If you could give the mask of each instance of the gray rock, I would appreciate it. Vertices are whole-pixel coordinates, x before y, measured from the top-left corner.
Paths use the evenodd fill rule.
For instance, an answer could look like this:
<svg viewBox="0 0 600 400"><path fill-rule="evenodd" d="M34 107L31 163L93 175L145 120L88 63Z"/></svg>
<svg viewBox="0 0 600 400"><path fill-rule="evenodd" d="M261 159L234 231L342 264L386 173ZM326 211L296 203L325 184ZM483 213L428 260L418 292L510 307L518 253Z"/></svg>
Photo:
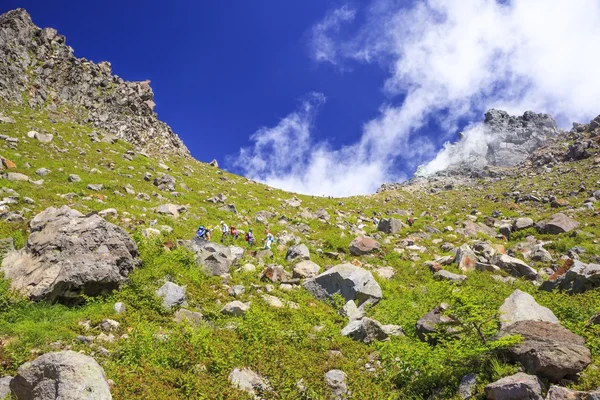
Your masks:
<svg viewBox="0 0 600 400"><path fill-rule="evenodd" d="M174 321L178 323L187 323L194 326L200 326L204 321L204 317L201 313L192 311L182 308L175 312L174 317Z"/></svg>
<svg viewBox="0 0 600 400"><path fill-rule="evenodd" d="M104 185L102 184L88 184L87 187L87 189L94 191L100 191L102 190Z"/></svg>
<svg viewBox="0 0 600 400"><path fill-rule="evenodd" d="M534 246L534 247L531 251L528 256L530 260L538 262L542 262L549 263L553 261L551 254L545 249L544 250L543 245L539 244Z"/></svg>
<svg viewBox="0 0 600 400"><path fill-rule="evenodd" d="M27 400L31 399L42 400L77 400L85 398L91 400L108 400L112 399L107 379L101 366L91 357L71 351L62 351L60 352L48 353L20 366L16 375L10 384L11 392L17 399Z"/></svg>
<svg viewBox="0 0 600 400"><path fill-rule="evenodd" d="M578 228L580 224L576 221L570 218L562 213L557 213L552 216L549 221L542 221L536 225L536 229L541 233L550 234L557 234L566 233Z"/></svg>
<svg viewBox="0 0 600 400"><path fill-rule="evenodd" d="M346 399L348 394L347 379L347 374L340 370L335 369L327 372L324 377L331 394L330 398L333 400L339 400Z"/></svg>
<svg viewBox="0 0 600 400"><path fill-rule="evenodd" d="M455 260L460 271L465 272L469 272L474 270L476 265L478 261L478 258L471 248L466 244L464 244L457 249L456 256Z"/></svg>
<svg viewBox="0 0 600 400"><path fill-rule="evenodd" d="M477 375L473 373L469 373L462 378L459 385L458 390L458 394L462 400L468 400L475 399L475 393L477 381Z"/></svg>
<svg viewBox="0 0 600 400"><path fill-rule="evenodd" d="M269 265L263 272L261 276L261 280L266 280L272 282L281 282L289 280L288 274L285 270L283 266L279 265Z"/></svg>
<svg viewBox="0 0 600 400"><path fill-rule="evenodd" d="M521 260L504 254L499 254L494 260L494 264L501 268L502 270L507 272L511 275L517 277L524 277L529 280L537 280L539 276L536 270L525 263Z"/></svg>
<svg viewBox="0 0 600 400"><path fill-rule="evenodd" d="M169 309L176 306L184 305L186 301L186 288L178 285L172 282L165 282L156 292L157 296L161 297L163 300L162 304L165 308Z"/></svg>
<svg viewBox="0 0 600 400"><path fill-rule="evenodd" d="M170 175L166 174L164 174L154 179L153 184L158 187L159 190L166 191L174 191L176 186L176 181L174 177Z"/></svg>
<svg viewBox="0 0 600 400"><path fill-rule="evenodd" d="M181 212L185 210L185 207L168 203L170 204L164 204L159 206L156 210L157 213L166 215L174 217L174 218L178 218L180 213Z"/></svg>
<svg viewBox="0 0 600 400"><path fill-rule="evenodd" d="M10 376L5 376L0 378L0 399L6 399L11 394L10 385L11 382L13 378Z"/></svg>
<svg viewBox="0 0 600 400"><path fill-rule="evenodd" d="M242 285L235 285L228 290L229 295L233 296L234 297L238 297L245 293L245 287Z"/></svg>
<svg viewBox="0 0 600 400"><path fill-rule="evenodd" d="M263 224L267 224L269 219L274 218L275 216L275 214L268 211L264 211L264 210L258 212L255 218L255 221Z"/></svg>
<svg viewBox="0 0 600 400"><path fill-rule="evenodd" d="M586 291L600 286L600 265L596 264L585 264L578 260L574 260L573 266L565 273L542 283L539 289L550 291L557 289L573 294L578 293L582 293Z"/></svg>
<svg viewBox="0 0 600 400"><path fill-rule="evenodd" d="M124 314L126 311L126 305L122 302L118 302L114 304L114 309L117 314Z"/></svg>
<svg viewBox="0 0 600 400"><path fill-rule="evenodd" d="M366 255L380 248L380 244L372 238L365 236L360 236L353 240L350 244L349 249L351 254L357 256Z"/></svg>
<svg viewBox="0 0 600 400"><path fill-rule="evenodd" d="M320 219L325 221L329 221L330 220L330 216L323 208L319 208L314 214L315 218Z"/></svg>
<svg viewBox="0 0 600 400"><path fill-rule="evenodd" d="M491 400L543 400L542 393L544 386L540 379L538 377L520 372L519 373L503 378L490 384L485 387L486 399Z"/></svg>
<svg viewBox="0 0 600 400"><path fill-rule="evenodd" d="M516 335L521 335L523 338L522 342L506 351L507 355L514 361L522 364L526 372L548 379L552 382L556 382L567 376L575 375L583 370L591 361L591 352L585 345L585 339L575 334L558 324L552 322L524 320L515 322L500 331L499 336Z"/></svg>
<svg viewBox="0 0 600 400"><path fill-rule="evenodd" d="M44 176L49 175L47 174L51 173L51 170L50 170L46 168L40 168L34 172L36 173L36 174L43 177Z"/></svg>
<svg viewBox="0 0 600 400"><path fill-rule="evenodd" d="M221 313L224 314L234 316L241 316L245 314L249 309L249 305L246 303L241 302L236 300L228 303L221 309Z"/></svg>
<svg viewBox="0 0 600 400"><path fill-rule="evenodd" d="M226 202L227 198L224 194L219 194L217 195L212 197L207 200L208 202L213 203L220 203L224 204Z"/></svg>
<svg viewBox="0 0 600 400"><path fill-rule="evenodd" d="M547 395L546 400L600 400L600 390L593 391L587 392L571 390L560 386L552 385L548 391Z"/></svg>
<svg viewBox="0 0 600 400"><path fill-rule="evenodd" d="M453 322L453 319L443 314L443 311L449 308L447 304L442 303L426 314L416 322L416 332L421 341L427 341L431 343L436 343L435 334L445 331L449 332L453 331L447 325Z"/></svg>
<svg viewBox="0 0 600 400"><path fill-rule="evenodd" d="M340 311L340 314L347 317L350 321L359 320L363 318L364 316L364 311L356 306L356 303L352 300L350 300L346 302L346 303Z"/></svg>
<svg viewBox="0 0 600 400"><path fill-rule="evenodd" d="M6 175L5 173L5 178L9 181L28 181L31 179L26 175L21 173L9 172Z"/></svg>
<svg viewBox="0 0 600 400"><path fill-rule="evenodd" d="M37 132L35 132L34 138L38 140L40 142L46 144L50 143L53 139L53 135L51 134L45 134Z"/></svg>
<svg viewBox="0 0 600 400"><path fill-rule="evenodd" d="M305 281L304 286L313 296L320 300L331 299L334 294L340 294L347 301L352 300L356 300L360 306L370 304L374 305L382 299L382 292L380 287L370 272L366 270L351 264L339 264L314 278Z"/></svg>
<svg viewBox="0 0 600 400"><path fill-rule="evenodd" d="M359 320L353 320L349 322L347 326L342 329L341 335L352 338L353 340L360 341L367 344L376 341L382 341L387 339L388 335L384 330L382 325L378 321L365 317Z"/></svg>
<svg viewBox="0 0 600 400"><path fill-rule="evenodd" d="M505 328L516 322L525 320L546 321L552 323L559 324L559 320L553 313L551 310L538 304L532 296L517 289L503 302L500 308L500 316L499 320L501 329Z"/></svg>
<svg viewBox="0 0 600 400"><path fill-rule="evenodd" d="M86 216L65 206L59 209L51 207L34 217L30 224L31 233L23 250L9 252L2 261L2 270L6 278L10 280L12 288L18 290L32 299L43 299L68 302L81 299L81 295L92 296L110 292L126 281L130 272L140 263L136 244L123 229L108 222L96 214Z"/></svg>
<svg viewBox="0 0 600 400"><path fill-rule="evenodd" d="M300 262L293 267L293 277L302 279L307 278L311 278L316 277L319 273L320 269L319 265L309 260L305 260Z"/></svg>
<svg viewBox="0 0 600 400"><path fill-rule="evenodd" d="M517 231L529 228L534 226L534 222L533 219L526 217L521 217L523 218L518 218L514 220L513 225L513 231Z"/></svg>
<svg viewBox="0 0 600 400"><path fill-rule="evenodd" d="M438 270L434 275L434 277L441 280L445 280L450 281L456 283L460 283L464 282L467 278L467 276L465 275L454 274L454 273L444 270Z"/></svg>
<svg viewBox="0 0 600 400"><path fill-rule="evenodd" d="M393 218L389 218L387 219L381 219L378 224L378 230L387 234L396 234L402 231L403 224L400 220Z"/></svg>
<svg viewBox="0 0 600 400"><path fill-rule="evenodd" d="M299 260L309 260L310 258L310 252L308 248L305 244L301 244L299 245L293 246L289 248L286 254L286 258L288 261Z"/></svg>
<svg viewBox="0 0 600 400"><path fill-rule="evenodd" d="M235 368L230 374L228 378L233 387L251 394L256 399L263 398L260 396L267 393L272 390L268 381L263 377L248 368Z"/></svg>

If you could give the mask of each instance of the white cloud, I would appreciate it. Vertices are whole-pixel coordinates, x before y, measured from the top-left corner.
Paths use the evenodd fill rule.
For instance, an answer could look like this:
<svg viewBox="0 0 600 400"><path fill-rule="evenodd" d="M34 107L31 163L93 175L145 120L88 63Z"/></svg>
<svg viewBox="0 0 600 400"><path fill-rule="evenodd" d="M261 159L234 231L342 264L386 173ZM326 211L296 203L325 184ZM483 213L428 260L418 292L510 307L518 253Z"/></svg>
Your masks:
<svg viewBox="0 0 600 400"><path fill-rule="evenodd" d="M312 28L311 54L315 60L334 64L340 68L350 62L379 62L389 67L390 75L382 85L392 104L382 105L380 115L364 125L361 140L340 149L329 149L326 144L312 141L310 131L314 114L293 113L276 127L259 131L253 136L254 148L243 151L262 168L256 176L274 185L301 192L344 195L373 191L386 179L394 178L394 166L400 164L408 171L424 160L434 158L436 151L455 134L460 123L480 121L488 108L501 108L518 115L528 110L551 113L563 127L574 121L586 122L600 112L600 75L597 71L600 61L597 45L600 41L600 2L593 0L516 0L501 3L494 0L424 0L405 8L392 0L379 0L371 3L359 28L349 39L340 40L341 24L354 21L357 11L346 7L333 11ZM264 156L260 137L275 144L271 136L280 131L286 132L279 143L285 152L288 137L296 141L302 156L288 158L304 164L292 168L277 156ZM451 155L447 150L436 157L432 170L462 155L454 149ZM472 140L463 146L466 154L485 144L485 139L472 134ZM446 131L435 138L422 130L423 125L430 122ZM364 179L358 179L354 164L367 174ZM289 119L309 122L292 125Z"/></svg>
<svg viewBox="0 0 600 400"><path fill-rule="evenodd" d="M338 61L339 45L336 39L342 24L353 21L355 17L355 10L347 6L343 6L328 13L325 18L313 26L311 33L310 44L312 57L319 62L329 62L335 65Z"/></svg>

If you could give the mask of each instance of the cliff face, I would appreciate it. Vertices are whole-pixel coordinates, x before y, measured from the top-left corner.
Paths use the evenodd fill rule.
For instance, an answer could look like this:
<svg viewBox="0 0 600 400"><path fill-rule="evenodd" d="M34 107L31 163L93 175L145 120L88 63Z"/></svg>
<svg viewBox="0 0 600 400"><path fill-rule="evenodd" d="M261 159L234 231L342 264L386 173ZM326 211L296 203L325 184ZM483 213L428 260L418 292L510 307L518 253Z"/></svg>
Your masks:
<svg viewBox="0 0 600 400"><path fill-rule="evenodd" d="M72 48L66 45L65 37L52 28L41 29L33 23L29 14L21 8L0 15L0 100L11 103L27 103L34 108L44 108L52 113L65 104L81 111L83 122L91 123L99 129L133 144L137 149L151 153L189 156L189 151L181 140L166 123L160 121L154 111L154 95L148 81L140 82L127 82L112 73L111 64L107 62L94 63L85 59L74 57Z"/></svg>

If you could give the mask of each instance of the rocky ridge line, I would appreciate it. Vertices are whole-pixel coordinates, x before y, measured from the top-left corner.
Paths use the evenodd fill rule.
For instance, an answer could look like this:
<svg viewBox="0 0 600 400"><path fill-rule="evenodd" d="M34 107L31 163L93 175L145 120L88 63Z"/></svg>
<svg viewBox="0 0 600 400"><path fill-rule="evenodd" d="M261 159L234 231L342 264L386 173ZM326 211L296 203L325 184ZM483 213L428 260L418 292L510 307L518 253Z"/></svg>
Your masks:
<svg viewBox="0 0 600 400"><path fill-rule="evenodd" d="M62 106L70 106L83 111L80 123L91 123L109 136L118 138L131 143L139 150L157 154L171 154L190 157L189 149L167 124L159 120L154 110L154 95L148 81L138 82L128 82L113 74L109 62L94 63L83 58L74 57L72 47L66 45L65 37L52 28L41 29L33 23L29 14L23 9L16 9L0 15L0 101L16 104L26 103L33 108L43 108L54 114Z"/></svg>

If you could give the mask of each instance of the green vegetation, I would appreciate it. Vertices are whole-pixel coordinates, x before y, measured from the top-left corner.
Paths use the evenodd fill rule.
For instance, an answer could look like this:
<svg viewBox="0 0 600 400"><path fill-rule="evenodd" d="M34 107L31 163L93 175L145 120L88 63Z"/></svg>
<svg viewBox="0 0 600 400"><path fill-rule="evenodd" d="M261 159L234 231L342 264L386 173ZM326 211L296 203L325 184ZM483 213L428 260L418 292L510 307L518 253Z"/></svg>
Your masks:
<svg viewBox="0 0 600 400"><path fill-rule="evenodd" d="M282 204L291 194L225 172L195 160L164 156L160 159L136 154L131 162L122 157L132 147L127 143L93 143L88 136L95 128L73 122L78 113L64 108L57 115L21 107L0 106L2 114L15 118L16 124L0 123L0 134L20 139L14 148L0 139L0 154L17 164L15 171L45 182L41 185L0 180L0 200L7 195L1 188L14 189L21 197L9 210L25 210L26 221L49 206L68 205L84 213L113 208L119 213L106 219L126 229L138 244L143 265L132 273L128 284L106 297L90 298L79 307L29 302L10 290L9 282L0 279L0 376L15 374L18 366L42 353L67 348L93 354L115 384L112 391L114 399L248 399L245 393L232 388L227 378L233 368L248 366L269 379L279 399L323 399L329 393L322 376L333 367L346 371L354 399L425 399L436 390L443 399L454 399L462 375L477 372L479 394L486 384L518 370L504 360L502 350L520 338L496 339L498 306L517 288L533 295L539 303L551 309L565 327L586 338L594 359L574 387L587 390L600 386L600 327L585 325L588 318L600 310L600 292L593 290L580 295L542 292L524 279L508 284L495 281L489 273L472 272L463 285L435 280L424 262L445 254L439 247L444 241L459 246L469 240L459 234L443 231L447 225L457 229L474 208L481 213L480 220L500 209L505 217L529 216L537 221L558 211L543 203L513 203L512 191L552 193L578 207L589 194L577 191L581 184L590 189L597 188L595 169L590 160L569 165L576 171L563 175L557 170L538 177L509 176L494 182L482 180L476 186L432 193L425 190L393 192L339 199L298 195L303 207L314 211L323 207L331 217L330 222L298 218L299 210ZM253 287L266 285L259 280L260 265L255 272L232 271L230 280L205 275L196 265L193 255L180 246L170 252L162 243L192 238L198 225L215 226L222 220L243 230L253 226L259 248L264 240L263 226L253 218L263 209L277 215L268 222L275 237L285 230L301 238L311 251L311 259L322 267L356 259L348 252L354 224L374 234L373 213L394 216L398 210L409 210L418 219L396 236L382 235L380 252L355 260L370 270L391 266L396 274L388 280L376 276L385 297L366 314L384 324L402 325L406 336L366 345L339 335L347 320L330 304L315 300L305 289L283 291L276 284L272 295L297 303L298 309L270 307ZM576 237L539 235L532 228L515 234L508 240L485 238L510 249L531 234L552 242L545 247L557 258L576 245L584 248L583 262L598 254L599 218L593 210L577 212L582 231ZM208 321L197 327L173 322L173 311L164 310L154 293L166 277L187 288L188 309L200 311ZM459 323L459 334L439 337L436 346L418 341L414 323L442 301L451 304L449 312ZM252 302L250 310L244 317L223 316L219 310L231 299L226 287L239 284L247 288L239 300ZM76 337L100 334L99 323L107 317L121 322L115 341L86 344ZM0 238L12 237L17 248L24 246L27 236L27 222L0 222ZM165 171L177 179L177 196L159 190L142 176L149 171L155 178ZM156 214L153 208L166 203L186 205L189 210L177 219ZM153 220L174 229L156 238L144 238L142 232ZM238 216L205 200L221 192L238 208ZM55 134L53 142L47 146L25 136L29 130ZM287 247L274 245L274 262L291 269L284 257ZM426 250L422 253L403 249L400 241L409 237ZM117 315L112 307L117 300L126 303L127 313ZM125 193L125 184L137 193L148 193L150 201ZM34 172L43 166L53 171L41 179ZM88 191L87 184L104 184L100 192ZM247 252L241 264L260 262ZM309 226L306 234L291 231L302 224ZM81 176L81 182L68 182L69 173ZM296 384L301 378L307 390L301 394ZM98 345L108 349L110 355L99 354ZM172 168L169 172L159 168L159 161ZM328 252L338 252L340 259L332 259ZM441 233L428 233L427 227L437 228ZM90 331L79 323L89 320ZM216 228L213 240L221 238ZM458 272L454 264L446 269ZM237 244L246 247L242 237Z"/></svg>

